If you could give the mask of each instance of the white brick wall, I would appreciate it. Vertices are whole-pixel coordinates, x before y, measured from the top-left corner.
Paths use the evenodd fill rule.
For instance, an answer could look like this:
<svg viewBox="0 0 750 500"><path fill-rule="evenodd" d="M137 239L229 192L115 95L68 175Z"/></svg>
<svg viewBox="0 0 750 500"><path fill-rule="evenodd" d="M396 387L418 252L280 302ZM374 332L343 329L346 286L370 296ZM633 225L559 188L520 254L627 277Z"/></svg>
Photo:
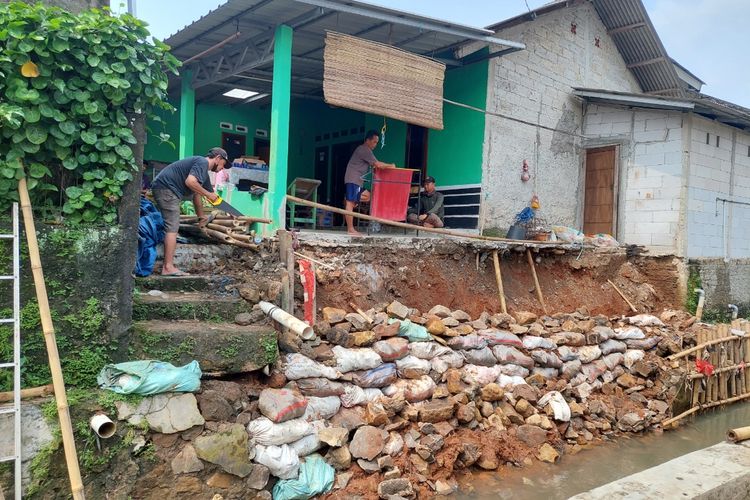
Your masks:
<svg viewBox="0 0 750 500"><path fill-rule="evenodd" d="M571 87L587 87L639 93L640 88L628 70L592 5L588 2L539 16L534 20L499 31L499 37L522 41L528 49L491 60L487 102L488 110L546 126L580 134L583 117L581 101L572 96ZM539 194L542 207L540 215L550 222L580 227L580 181L582 170L581 141L578 137L537 128L488 115L485 140L485 161L482 190L485 196L483 207L485 228L498 227L506 230L514 215L526 206L533 193ZM617 134L630 129L630 123L601 118L602 134ZM529 160L531 180L525 184L520 180L523 159ZM571 22L577 24L577 34L570 33ZM600 47L595 46L595 37L600 38Z"/></svg>

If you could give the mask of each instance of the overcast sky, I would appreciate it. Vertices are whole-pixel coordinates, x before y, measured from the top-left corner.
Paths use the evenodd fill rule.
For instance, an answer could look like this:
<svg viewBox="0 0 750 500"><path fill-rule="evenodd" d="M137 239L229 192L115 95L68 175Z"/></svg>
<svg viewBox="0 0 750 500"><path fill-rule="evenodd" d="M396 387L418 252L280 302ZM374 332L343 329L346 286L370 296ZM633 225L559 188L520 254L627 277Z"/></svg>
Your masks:
<svg viewBox="0 0 750 500"><path fill-rule="evenodd" d="M750 0L643 0L658 33L670 56L706 82L703 92L750 108L750 40L748 24L750 20ZM372 3L478 27L486 26L522 13L527 9L525 0L368 0ZM224 2L220 0L137 0L137 16L149 23L152 33L160 38L166 38ZM549 0L528 0L528 6L533 9L545 4ZM118 11L119 0L113 0L112 4Z"/></svg>

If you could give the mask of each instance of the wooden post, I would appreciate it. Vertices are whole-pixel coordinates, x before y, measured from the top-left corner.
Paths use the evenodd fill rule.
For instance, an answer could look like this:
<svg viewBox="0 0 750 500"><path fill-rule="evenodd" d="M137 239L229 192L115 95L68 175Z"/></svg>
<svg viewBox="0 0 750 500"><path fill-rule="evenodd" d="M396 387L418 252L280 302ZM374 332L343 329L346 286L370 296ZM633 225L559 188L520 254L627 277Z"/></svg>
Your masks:
<svg viewBox="0 0 750 500"><path fill-rule="evenodd" d="M537 297L542 307L542 309L545 315L549 313L548 312L544 300L541 288L539 284L534 262L530 249L526 248L526 254L527 258L531 271L536 291Z"/></svg>
<svg viewBox="0 0 750 500"><path fill-rule="evenodd" d="M497 250L493 250L493 261L500 302L502 312L507 315L507 310L506 301L504 293L504 289L499 258Z"/></svg>
<svg viewBox="0 0 750 500"><path fill-rule="evenodd" d="M283 299L282 308L290 314L294 315L294 299L295 277L295 264L291 232L284 230L279 230L277 234L279 242L280 256L280 261L285 264L287 273L286 278L285 301Z"/></svg>
<svg viewBox="0 0 750 500"><path fill-rule="evenodd" d="M47 350L64 450L73 499L78 500L83 500L85 496L79 467L64 381L48 299L34 221L27 187L26 178L21 178L18 184L18 190L22 209L31 266L39 309L41 323Z"/></svg>
<svg viewBox="0 0 750 500"><path fill-rule="evenodd" d="M695 406L699 404L702 393L701 389L702 379L696 379L692 381L693 384L691 402L691 406ZM699 330L696 335L696 340L697 344L702 344L703 332ZM696 353L696 359L701 359L702 351L699 349Z"/></svg>
<svg viewBox="0 0 750 500"><path fill-rule="evenodd" d="M608 279L607 281L628 305L632 311L636 313L638 312L636 308L631 302L624 294L612 281Z"/></svg>

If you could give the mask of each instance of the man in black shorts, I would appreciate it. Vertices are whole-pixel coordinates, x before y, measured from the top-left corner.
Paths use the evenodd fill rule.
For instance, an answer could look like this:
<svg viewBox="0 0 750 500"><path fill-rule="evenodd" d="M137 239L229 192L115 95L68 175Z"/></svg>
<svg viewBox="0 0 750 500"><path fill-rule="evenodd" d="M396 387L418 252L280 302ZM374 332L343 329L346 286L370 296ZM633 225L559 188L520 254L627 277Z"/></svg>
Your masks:
<svg viewBox="0 0 750 500"><path fill-rule="evenodd" d="M207 220L203 212L201 197L205 197L212 202L216 200L218 196L214 193L209 176L209 171L216 172L231 167L226 151L217 147L211 149L206 156L194 156L179 160L169 165L160 172L154 180L151 187L155 201L163 217L165 227L164 250L164 260L162 270L162 275L169 276L180 276L188 274L175 267L174 262L180 219L180 203L188 192L193 192L193 203L201 225L205 225Z"/></svg>
<svg viewBox="0 0 750 500"><path fill-rule="evenodd" d="M364 143L357 147L353 153L347 165L344 181L346 190L345 201L345 209L351 212L360 201L366 202L370 200L370 192L363 188L364 181L363 177L368 173L370 167L379 168L396 168L395 164L391 163L389 164L378 161L373 152L380 138L380 134L377 131L369 130L365 137ZM347 214L345 218L348 234L358 236L361 234L353 228L353 216Z"/></svg>

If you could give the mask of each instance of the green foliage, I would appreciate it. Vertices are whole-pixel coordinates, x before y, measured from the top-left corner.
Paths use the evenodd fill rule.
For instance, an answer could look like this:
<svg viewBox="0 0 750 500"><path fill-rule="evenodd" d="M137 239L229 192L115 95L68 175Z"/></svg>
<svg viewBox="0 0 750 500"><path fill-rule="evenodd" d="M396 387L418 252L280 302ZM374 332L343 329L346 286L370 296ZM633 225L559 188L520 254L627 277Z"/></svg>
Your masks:
<svg viewBox="0 0 750 500"><path fill-rule="evenodd" d="M219 349L218 349L217 353L223 358L228 359L237 356L242 348L244 343L242 336L232 336L227 344Z"/></svg>
<svg viewBox="0 0 750 500"><path fill-rule="evenodd" d="M62 189L63 212L70 222L115 222L117 203L123 193L123 187L137 170L131 146L137 142L131 130L131 116L139 113L156 120L155 108L172 109L166 101L167 71L175 72L180 62L168 53L169 47L155 39L148 40L150 34L143 22L127 14L117 18L105 10L94 9L73 15L55 7L12 2L0 4L0 160L0 212L7 210L10 203L17 199L16 184L24 175L21 161L24 165L34 205L44 205L52 199L51 193ZM38 67L38 76L24 76L20 68L30 62Z"/></svg>
<svg viewBox="0 0 750 500"><path fill-rule="evenodd" d="M689 273L687 283L687 288L685 308L689 312L694 315L695 314L698 302L698 295L695 291L696 288L702 288L702 281L697 267L691 266L689 269Z"/></svg>
<svg viewBox="0 0 750 500"><path fill-rule="evenodd" d="M72 333L80 344L76 355L66 356L62 361L66 382L74 386L87 387L96 386L96 377L103 366L110 361L107 337L101 333L105 322L105 317L101 310L99 300L92 297L87 300L84 308L80 311L66 315L62 318L68 328L68 332Z"/></svg>
<svg viewBox="0 0 750 500"><path fill-rule="evenodd" d="M175 363L184 355L190 357L194 357L194 350L197 344L196 340L191 337L185 337L179 344L175 345L171 344L171 336L163 334L155 334L149 331L140 331L139 336L142 351L148 358Z"/></svg>

